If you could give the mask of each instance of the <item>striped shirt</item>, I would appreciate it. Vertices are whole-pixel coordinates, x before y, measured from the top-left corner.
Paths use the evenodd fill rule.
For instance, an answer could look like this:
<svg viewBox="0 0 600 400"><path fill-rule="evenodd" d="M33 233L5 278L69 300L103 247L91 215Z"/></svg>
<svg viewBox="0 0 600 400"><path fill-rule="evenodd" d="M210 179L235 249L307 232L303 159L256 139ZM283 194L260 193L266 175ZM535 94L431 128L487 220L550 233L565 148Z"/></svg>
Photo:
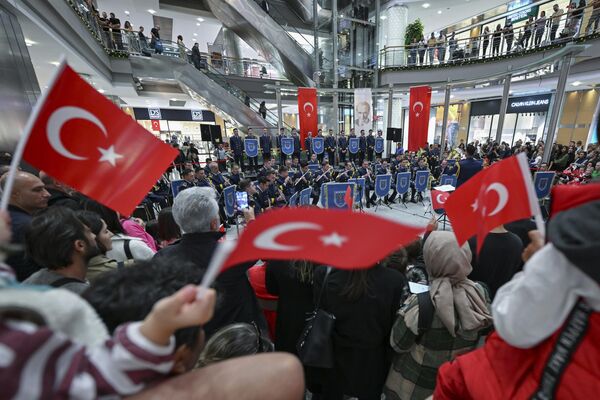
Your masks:
<svg viewBox="0 0 600 400"><path fill-rule="evenodd" d="M134 394L140 391L149 383L159 380L171 371L173 365L174 337L167 346L159 346L150 341L139 332L140 322L121 325L115 332L113 339L106 342L101 346L90 348L72 342L64 335L29 322L6 319L0 319L0 389L2 399L59 399L74 398L79 399L112 398Z"/></svg>

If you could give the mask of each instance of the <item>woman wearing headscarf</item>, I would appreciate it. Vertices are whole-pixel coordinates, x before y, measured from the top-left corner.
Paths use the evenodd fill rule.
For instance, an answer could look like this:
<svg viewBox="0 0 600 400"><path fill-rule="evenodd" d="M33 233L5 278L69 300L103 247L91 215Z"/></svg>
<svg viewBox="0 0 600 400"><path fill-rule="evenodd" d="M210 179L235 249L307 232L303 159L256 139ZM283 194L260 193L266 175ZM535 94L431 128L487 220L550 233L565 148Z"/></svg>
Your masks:
<svg viewBox="0 0 600 400"><path fill-rule="evenodd" d="M476 348L480 338L492 323L489 297L484 287L466 278L472 270L471 263L472 256L468 243L459 248L453 233L434 230L425 241L423 252L426 268L430 281L429 292L419 298L418 294L410 296L399 311L390 338L391 345L396 353L387 378L384 392L387 399L424 399L431 395L435 387L437 369L445 362Z"/></svg>

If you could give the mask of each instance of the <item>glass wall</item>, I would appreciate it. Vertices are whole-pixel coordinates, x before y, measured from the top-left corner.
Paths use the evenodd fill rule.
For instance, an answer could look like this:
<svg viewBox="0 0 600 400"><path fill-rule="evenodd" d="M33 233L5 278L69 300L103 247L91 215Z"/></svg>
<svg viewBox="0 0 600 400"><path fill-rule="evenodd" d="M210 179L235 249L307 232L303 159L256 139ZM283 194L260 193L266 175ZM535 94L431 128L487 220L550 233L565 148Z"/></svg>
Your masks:
<svg viewBox="0 0 600 400"><path fill-rule="evenodd" d="M524 142L536 142L543 138L544 129L547 117L547 112L537 112L535 113L510 113L506 115L503 127L501 141L508 143L512 146L516 141L521 140ZM482 143L495 140L498 126L499 114L485 115L471 116L468 137L468 143L478 141Z"/></svg>

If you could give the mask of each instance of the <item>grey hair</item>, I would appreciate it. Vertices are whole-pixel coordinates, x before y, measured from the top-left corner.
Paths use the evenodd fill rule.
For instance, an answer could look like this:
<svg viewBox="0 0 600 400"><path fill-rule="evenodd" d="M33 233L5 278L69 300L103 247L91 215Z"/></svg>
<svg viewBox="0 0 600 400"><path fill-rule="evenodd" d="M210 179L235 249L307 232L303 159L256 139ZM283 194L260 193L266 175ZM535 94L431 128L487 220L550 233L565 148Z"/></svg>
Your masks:
<svg viewBox="0 0 600 400"><path fill-rule="evenodd" d="M172 208L172 213L176 223L181 229L183 233L199 233L212 231L210 225L213 220L219 221L219 209L214 189L207 187L193 187L180 192L174 200Z"/></svg>
<svg viewBox="0 0 600 400"><path fill-rule="evenodd" d="M245 323L235 323L224 327L217 331L207 342L199 358L197 367L203 367L221 361L242 356L251 355L259 353L259 347L262 347L262 352L270 352L274 351L274 346L272 342L264 336L256 327L251 324Z"/></svg>

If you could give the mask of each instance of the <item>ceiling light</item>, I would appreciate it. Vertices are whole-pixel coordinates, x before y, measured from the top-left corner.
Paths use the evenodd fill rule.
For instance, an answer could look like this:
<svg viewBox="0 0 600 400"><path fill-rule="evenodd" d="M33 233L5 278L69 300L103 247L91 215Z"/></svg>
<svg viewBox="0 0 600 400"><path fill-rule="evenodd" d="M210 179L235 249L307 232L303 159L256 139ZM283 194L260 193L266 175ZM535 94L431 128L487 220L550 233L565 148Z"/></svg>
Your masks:
<svg viewBox="0 0 600 400"><path fill-rule="evenodd" d="M196 26L200 26L201 24L200 23L196 23Z"/></svg>
<svg viewBox="0 0 600 400"><path fill-rule="evenodd" d="M440 92L438 90L434 90L433 89L432 94L437 94Z"/></svg>
<svg viewBox="0 0 600 400"><path fill-rule="evenodd" d="M198 36L197 33L194 33L193 36Z"/></svg>
<svg viewBox="0 0 600 400"><path fill-rule="evenodd" d="M103 94L104 92L105 94L105 90L103 89L99 89L98 92Z"/></svg>
<svg viewBox="0 0 600 400"><path fill-rule="evenodd" d="M25 43L27 47L30 47L38 43L29 39L25 38Z"/></svg>
<svg viewBox="0 0 600 400"><path fill-rule="evenodd" d="M156 11L152 9L148 9L147 11L151 14L155 14L156 12Z"/></svg>
<svg viewBox="0 0 600 400"><path fill-rule="evenodd" d="M124 14L126 15L130 15L130 12L126 10L125 12L124 10Z"/></svg>
<svg viewBox="0 0 600 400"><path fill-rule="evenodd" d="M450 95L451 100L452 99L456 97L454 95Z"/></svg>
<svg viewBox="0 0 600 400"><path fill-rule="evenodd" d="M442 10L438 10L437 13L438 14L442 14Z"/></svg>
<svg viewBox="0 0 600 400"><path fill-rule="evenodd" d="M430 7L430 3L423 3L422 6L424 8L428 8Z"/></svg>
<svg viewBox="0 0 600 400"><path fill-rule="evenodd" d="M572 83L572 86L576 86L576 87L581 85L581 82L580 81L576 81Z"/></svg>
<svg viewBox="0 0 600 400"><path fill-rule="evenodd" d="M177 101L179 99L176 98L172 98L169 100L173 101Z"/></svg>
<svg viewBox="0 0 600 400"><path fill-rule="evenodd" d="M380 17L381 20L386 20L387 18L387 16L383 15L381 16Z"/></svg>
<svg viewBox="0 0 600 400"><path fill-rule="evenodd" d="M58 65L59 67L60 63L61 62L55 61L49 63L57 67Z"/></svg>
<svg viewBox="0 0 600 400"><path fill-rule="evenodd" d="M197 21L202 22L204 22L204 19L200 17L199 18L198 16Z"/></svg>

